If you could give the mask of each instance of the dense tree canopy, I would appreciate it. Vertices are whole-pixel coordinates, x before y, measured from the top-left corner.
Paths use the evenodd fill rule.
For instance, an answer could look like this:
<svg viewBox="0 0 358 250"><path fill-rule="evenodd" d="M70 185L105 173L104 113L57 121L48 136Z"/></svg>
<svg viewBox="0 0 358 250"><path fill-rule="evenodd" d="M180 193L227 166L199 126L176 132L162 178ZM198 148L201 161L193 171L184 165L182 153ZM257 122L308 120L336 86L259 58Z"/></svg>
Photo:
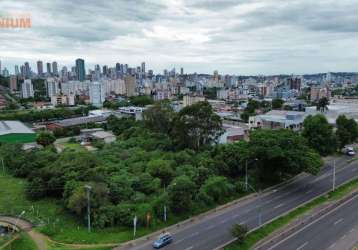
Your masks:
<svg viewBox="0 0 358 250"><path fill-rule="evenodd" d="M43 146L47 146L50 145L55 142L56 138L51 132L43 131L38 134L36 140L37 143Z"/></svg>
<svg viewBox="0 0 358 250"><path fill-rule="evenodd" d="M206 102L200 102L190 106L184 107L174 119L173 124L173 129L172 134L175 142L181 147L186 147L198 150L202 145L209 145L217 140L222 133L222 123L221 119L218 115L214 113L212 108L210 104Z"/></svg>
<svg viewBox="0 0 358 250"><path fill-rule="evenodd" d="M322 155L328 155L336 151L336 141L335 136L333 130L333 126L330 125L324 115L319 114L314 116L310 115L304 119L304 128L302 134L308 141L309 145L314 149L318 151Z"/></svg>
<svg viewBox="0 0 358 250"><path fill-rule="evenodd" d="M348 119L346 116L342 115L337 118L336 123L337 129L336 134L338 143L340 148L343 148L346 144L350 143L355 142L358 136L358 126L355 120L353 119Z"/></svg>
<svg viewBox="0 0 358 250"><path fill-rule="evenodd" d="M277 99L273 99L272 102L272 109L281 109L283 107L284 101L282 99L278 98Z"/></svg>
<svg viewBox="0 0 358 250"><path fill-rule="evenodd" d="M302 172L307 172L313 174L317 174L323 164L318 154L309 147L307 141L298 134L290 130L258 130L253 132L250 137L249 149L252 156L250 156L258 159L260 171L259 171L261 180L265 182L274 182L278 180L282 180Z"/></svg>
<svg viewBox="0 0 358 250"><path fill-rule="evenodd" d="M217 145L213 143L221 130L221 121L206 101L183 109L179 114L168 111L174 122L157 123L162 114L155 113L170 107L154 104L157 111L150 114L150 121L135 121L129 118L110 117L105 128L113 130L118 138L116 142L102 146L96 151L66 149L59 153L51 146L31 151L23 151L20 145L0 143L0 155L8 172L15 176L27 179L26 194L31 199L41 199L50 197L59 200L67 210L85 222L86 206L86 194L85 185L91 185L91 216L93 225L97 227L120 226L131 226L134 215L138 217L140 225L146 225L148 214L159 223L163 220L164 206L167 207L168 216L177 216L181 218L233 199L245 191L242 187L245 174L245 162L258 158L257 162L248 166L250 184L256 188L279 182L303 171L316 174L322 164L319 155L308 146L308 141L299 134L288 130L259 130L252 133L250 142L242 141L233 144ZM159 130L156 126L164 126Z"/></svg>
<svg viewBox="0 0 358 250"><path fill-rule="evenodd" d="M168 134L171 132L175 115L174 111L169 102L165 101L161 101L163 102L158 102L154 104L154 105L143 112L143 118L145 126L150 129L156 132Z"/></svg>

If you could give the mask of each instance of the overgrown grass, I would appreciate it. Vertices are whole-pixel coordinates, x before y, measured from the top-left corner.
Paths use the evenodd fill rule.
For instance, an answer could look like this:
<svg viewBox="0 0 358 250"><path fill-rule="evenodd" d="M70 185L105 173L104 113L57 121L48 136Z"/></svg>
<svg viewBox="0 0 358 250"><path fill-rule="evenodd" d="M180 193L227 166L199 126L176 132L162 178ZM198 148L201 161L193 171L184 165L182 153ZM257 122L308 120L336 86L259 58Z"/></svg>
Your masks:
<svg viewBox="0 0 358 250"><path fill-rule="evenodd" d="M13 239L14 235L10 234L6 234L2 236L0 236L0 250L2 246L12 239Z"/></svg>
<svg viewBox="0 0 358 250"><path fill-rule="evenodd" d="M21 234L20 232L20 237L15 240L10 244L6 246L3 250L38 250L36 245L35 243L27 233L22 232Z"/></svg>
<svg viewBox="0 0 358 250"><path fill-rule="evenodd" d="M358 188L358 178L338 188L334 191L329 192L327 195L318 197L305 205L300 207L285 215L277 219L250 233L242 244L234 243L224 249L231 250L248 250L252 248L256 243L266 237L272 233L276 230L286 225L295 219L316 207L323 204L323 203L339 199L346 195L352 191Z"/></svg>
<svg viewBox="0 0 358 250"><path fill-rule="evenodd" d="M46 244L47 250L72 250L79 249L75 247L65 246L60 244L47 242L47 246ZM91 247L89 248L82 248L80 249L87 250L109 250L113 248L114 247Z"/></svg>

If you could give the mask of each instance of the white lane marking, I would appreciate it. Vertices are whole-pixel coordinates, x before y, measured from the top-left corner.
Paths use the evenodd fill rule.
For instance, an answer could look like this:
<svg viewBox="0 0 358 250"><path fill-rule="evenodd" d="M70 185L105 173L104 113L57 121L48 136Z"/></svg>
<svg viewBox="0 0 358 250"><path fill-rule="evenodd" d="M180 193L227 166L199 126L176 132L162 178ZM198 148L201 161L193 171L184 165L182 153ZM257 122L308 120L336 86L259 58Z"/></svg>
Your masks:
<svg viewBox="0 0 358 250"><path fill-rule="evenodd" d="M187 248L184 250L189 250L193 249L193 246L191 246Z"/></svg>
<svg viewBox="0 0 358 250"><path fill-rule="evenodd" d="M185 240L187 238L182 238L184 239L176 240L175 239L174 245L178 244Z"/></svg>
<svg viewBox="0 0 358 250"><path fill-rule="evenodd" d="M355 229L355 228L353 228L348 232L351 233L356 230Z"/></svg>
<svg viewBox="0 0 358 250"><path fill-rule="evenodd" d="M358 168L353 168L351 171L353 172L357 170Z"/></svg>
<svg viewBox="0 0 358 250"><path fill-rule="evenodd" d="M336 243L334 243L328 248L332 248L335 247Z"/></svg>
<svg viewBox="0 0 358 250"><path fill-rule="evenodd" d="M199 232L196 232L191 235L191 236L195 236L199 234Z"/></svg>
<svg viewBox="0 0 358 250"><path fill-rule="evenodd" d="M238 214L236 214L232 216L232 218L236 218L241 215Z"/></svg>
<svg viewBox="0 0 358 250"><path fill-rule="evenodd" d="M309 242L305 242L305 243L301 245L301 246L296 249L297 250L299 250L305 247L308 243Z"/></svg>
<svg viewBox="0 0 358 250"><path fill-rule="evenodd" d="M342 217L341 219L340 219L335 222L334 221L334 225L336 225L344 220L343 219Z"/></svg>
<svg viewBox="0 0 358 250"><path fill-rule="evenodd" d="M341 239L342 239L346 238L346 234L342 236Z"/></svg>
<svg viewBox="0 0 358 250"><path fill-rule="evenodd" d="M274 200L272 199L273 200L269 200L263 203L265 205L270 203Z"/></svg>
<svg viewBox="0 0 358 250"><path fill-rule="evenodd" d="M230 219L225 219L221 221L220 222L220 223L224 223L228 221Z"/></svg>
<svg viewBox="0 0 358 250"><path fill-rule="evenodd" d="M284 205L284 203L282 203L278 205L273 208L276 209Z"/></svg>
<svg viewBox="0 0 358 250"><path fill-rule="evenodd" d="M207 230L209 230L215 227L214 225L211 225L207 227Z"/></svg>
<svg viewBox="0 0 358 250"><path fill-rule="evenodd" d="M288 240L304 230L312 225L325 218L332 213L350 202L351 202L358 197L358 196L353 196L355 197L351 198L340 205L334 209L330 211L321 217L311 222L293 233L289 235L285 239L281 240L273 245L267 250L271 250L278 246L284 242Z"/></svg>
<svg viewBox="0 0 358 250"><path fill-rule="evenodd" d="M306 190L305 194L308 194L312 192L314 190L312 189L307 191Z"/></svg>

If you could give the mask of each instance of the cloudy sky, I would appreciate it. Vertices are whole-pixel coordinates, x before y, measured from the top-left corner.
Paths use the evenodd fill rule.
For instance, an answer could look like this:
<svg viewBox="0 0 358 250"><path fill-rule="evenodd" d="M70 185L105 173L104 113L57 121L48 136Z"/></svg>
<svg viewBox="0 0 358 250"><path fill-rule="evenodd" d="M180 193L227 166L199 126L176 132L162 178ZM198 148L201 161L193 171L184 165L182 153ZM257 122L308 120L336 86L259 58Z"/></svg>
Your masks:
<svg viewBox="0 0 358 250"><path fill-rule="evenodd" d="M19 30L13 29L0 29L0 61L13 72L13 65L29 61L34 69L36 60L57 61L61 65L73 66L75 58L85 58L87 69L95 64L112 65L117 62L126 63L135 66L145 61L148 67L160 73L164 68L183 67L186 72L212 73L216 68L220 73L241 74L262 74L291 73L296 74L335 71L358 71L358 5L356 0L199 0L113 0L109 1L87 0L0 0L0 17L16 16L22 14L30 15L32 19L32 28Z"/></svg>

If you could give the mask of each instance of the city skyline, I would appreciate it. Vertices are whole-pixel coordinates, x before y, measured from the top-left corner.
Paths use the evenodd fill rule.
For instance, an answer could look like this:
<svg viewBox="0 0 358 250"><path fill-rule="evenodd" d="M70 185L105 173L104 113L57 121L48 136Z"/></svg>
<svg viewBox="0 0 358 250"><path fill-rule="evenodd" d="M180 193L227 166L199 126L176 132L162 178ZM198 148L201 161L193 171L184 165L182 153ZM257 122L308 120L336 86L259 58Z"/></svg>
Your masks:
<svg viewBox="0 0 358 250"><path fill-rule="evenodd" d="M60 65L72 65L76 57L85 59L87 68L93 68L95 64L106 65L113 65L117 62L138 65L145 60L149 68L159 73L166 69L183 67L187 73L210 73L217 69L221 74L255 75L294 74L346 71L357 72L355 62L358 55L358 47L356 43L358 18L355 14L358 8L353 1L345 0L339 2L333 1L291 1L275 0L235 1L229 0L219 1L215 0L191 1L180 0L168 1L116 1L112 4L89 1L82 5L78 0L77 8L73 10L72 2L16 1L5 0L0 3L1 17L15 16L19 13L28 13L32 20L32 28L23 30L1 29L2 43L0 44L2 67L7 67L13 74L15 65L20 65L28 60L34 70L37 61L50 62L56 61Z"/></svg>

